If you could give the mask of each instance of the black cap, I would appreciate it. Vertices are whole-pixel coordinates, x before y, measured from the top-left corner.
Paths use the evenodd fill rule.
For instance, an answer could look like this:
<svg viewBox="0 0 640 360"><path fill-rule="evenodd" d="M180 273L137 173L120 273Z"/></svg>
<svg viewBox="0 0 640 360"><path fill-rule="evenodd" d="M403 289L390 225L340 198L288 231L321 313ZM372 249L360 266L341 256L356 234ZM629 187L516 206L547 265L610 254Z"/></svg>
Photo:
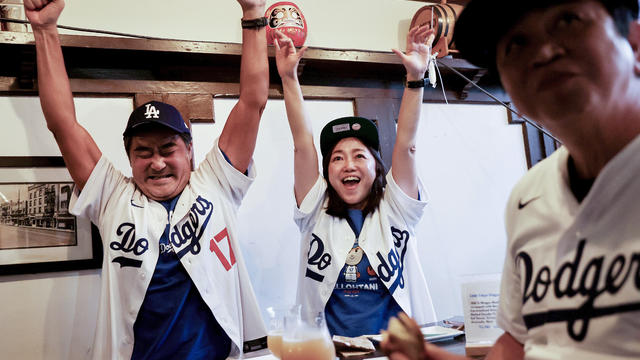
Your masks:
<svg viewBox="0 0 640 360"><path fill-rule="evenodd" d="M150 101L140 106L133 111L130 116L125 130L122 136L128 136L135 130L145 125L159 125L173 130L179 133L183 133L191 136L191 132L185 123L182 117L177 109L171 105L162 102L154 101Z"/></svg>
<svg viewBox="0 0 640 360"><path fill-rule="evenodd" d="M462 57L474 65L495 70L495 54L497 44L504 34L510 30L524 15L533 10L540 9L569 2L574 2L578 0L471 0L466 6L459 16L455 26L454 37L455 44ZM619 7L625 7L631 10L634 18L638 19L638 0L599 0L606 9L610 10Z"/></svg>
<svg viewBox="0 0 640 360"><path fill-rule="evenodd" d="M330 121L322 130L320 136L320 145L323 158L328 152L332 150L333 146L343 138L353 137L357 138L365 144L379 152L379 139L376 125L371 120L361 117L343 117Z"/></svg>

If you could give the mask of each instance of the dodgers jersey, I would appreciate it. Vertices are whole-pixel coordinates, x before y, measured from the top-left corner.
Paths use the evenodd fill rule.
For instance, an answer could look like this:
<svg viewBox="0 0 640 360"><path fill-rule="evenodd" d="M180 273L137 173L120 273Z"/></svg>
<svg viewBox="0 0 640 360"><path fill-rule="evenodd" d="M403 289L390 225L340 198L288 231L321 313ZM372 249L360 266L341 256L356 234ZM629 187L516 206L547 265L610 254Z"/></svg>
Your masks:
<svg viewBox="0 0 640 360"><path fill-rule="evenodd" d="M569 152L563 146L549 157L532 168L516 186L507 205L506 218L508 245L501 287L501 302L497 320L499 325L524 345L526 359L640 359L640 201L640 136L609 161L601 171L588 194L581 203L577 202L569 186L568 169Z"/></svg>
<svg viewBox="0 0 640 360"><path fill-rule="evenodd" d="M249 175L245 176L225 160L216 140L213 147L196 171L192 172L190 180L180 196L171 217L169 238L173 248L206 304L233 343L231 355L242 357L243 347L247 342L264 337L266 332L245 265L237 243L236 225L236 212L255 175L254 166L250 166ZM93 355L94 359L129 359L133 350L133 326L155 268L159 252L159 239L167 224L167 212L161 204L148 198L136 187L132 178L125 177L103 156L95 166L82 192L73 196L71 202L72 213L89 218L98 228L103 241L102 287Z"/></svg>
<svg viewBox="0 0 640 360"><path fill-rule="evenodd" d="M402 309L420 323L435 322L435 313L417 252L417 239L415 235L415 227L422 216L426 200L416 200L406 195L395 182L390 170L386 176L387 184L378 208L366 216L358 240L359 245L368 258L373 269ZM322 312L335 287L336 282L356 239L354 232L346 220L326 214L327 196L327 182L320 176L295 212L294 218L302 234L301 257L297 299L310 314ZM420 182L419 188L420 194L426 199L426 193Z"/></svg>

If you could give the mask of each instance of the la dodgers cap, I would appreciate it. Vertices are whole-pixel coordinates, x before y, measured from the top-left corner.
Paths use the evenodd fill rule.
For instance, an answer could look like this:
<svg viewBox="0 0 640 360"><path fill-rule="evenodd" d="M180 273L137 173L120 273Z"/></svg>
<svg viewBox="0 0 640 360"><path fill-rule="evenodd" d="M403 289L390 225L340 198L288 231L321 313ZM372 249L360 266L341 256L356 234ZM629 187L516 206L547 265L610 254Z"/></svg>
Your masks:
<svg viewBox="0 0 640 360"><path fill-rule="evenodd" d="M172 105L156 101L150 101L140 106L133 111L130 116L125 130L122 136L127 136L137 129L145 125L154 125L166 127L180 133L191 135L190 129L188 128L178 110Z"/></svg>
<svg viewBox="0 0 640 360"><path fill-rule="evenodd" d="M497 44L503 35L508 31L526 14L531 11L569 2L576 2L581 0L471 0L465 7L457 19L454 30L454 40L457 48L464 59L477 66L495 70L495 53ZM634 18L638 18L639 5L637 0L598 0L605 8L610 9L623 6L631 10Z"/></svg>
<svg viewBox="0 0 640 360"><path fill-rule="evenodd" d="M361 117L343 117L330 121L322 130L320 136L320 145L323 158L330 151L337 142L344 138L353 137L357 138L365 144L379 152L379 139L377 127L371 120Z"/></svg>

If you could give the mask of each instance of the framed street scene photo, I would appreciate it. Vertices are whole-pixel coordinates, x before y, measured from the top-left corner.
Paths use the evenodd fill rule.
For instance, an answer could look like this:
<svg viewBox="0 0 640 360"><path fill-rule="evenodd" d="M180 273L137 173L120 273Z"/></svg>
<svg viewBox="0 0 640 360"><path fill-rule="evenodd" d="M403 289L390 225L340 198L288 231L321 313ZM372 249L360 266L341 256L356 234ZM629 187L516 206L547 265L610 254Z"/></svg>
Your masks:
<svg viewBox="0 0 640 360"><path fill-rule="evenodd" d="M0 135L0 275L100 268L102 260L102 245L98 232L87 219L76 218L69 213L69 201L74 187L54 137L47 127L38 96L0 96L0 113L3 117L3 130ZM129 162L122 142L113 139L120 139L127 119L134 106L131 97L106 98L102 97L79 97L74 99L76 114L81 125L91 133L104 154L108 155L116 167L126 175L130 175Z"/></svg>
<svg viewBox="0 0 640 360"><path fill-rule="evenodd" d="M98 268L101 264L101 249L100 240L97 232L88 219L77 217L69 213L69 205L75 186L60 157L0 157L0 275Z"/></svg>

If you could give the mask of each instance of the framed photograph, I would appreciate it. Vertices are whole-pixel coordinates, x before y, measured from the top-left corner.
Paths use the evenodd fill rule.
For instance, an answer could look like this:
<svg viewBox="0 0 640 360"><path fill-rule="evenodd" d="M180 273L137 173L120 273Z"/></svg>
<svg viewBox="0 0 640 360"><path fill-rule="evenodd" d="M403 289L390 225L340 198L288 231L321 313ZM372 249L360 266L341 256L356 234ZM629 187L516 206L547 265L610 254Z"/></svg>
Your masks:
<svg viewBox="0 0 640 360"><path fill-rule="evenodd" d="M0 157L0 275L100 268L102 260L101 241L97 230L88 219L74 216L69 211L69 204L75 187L61 157Z"/></svg>

